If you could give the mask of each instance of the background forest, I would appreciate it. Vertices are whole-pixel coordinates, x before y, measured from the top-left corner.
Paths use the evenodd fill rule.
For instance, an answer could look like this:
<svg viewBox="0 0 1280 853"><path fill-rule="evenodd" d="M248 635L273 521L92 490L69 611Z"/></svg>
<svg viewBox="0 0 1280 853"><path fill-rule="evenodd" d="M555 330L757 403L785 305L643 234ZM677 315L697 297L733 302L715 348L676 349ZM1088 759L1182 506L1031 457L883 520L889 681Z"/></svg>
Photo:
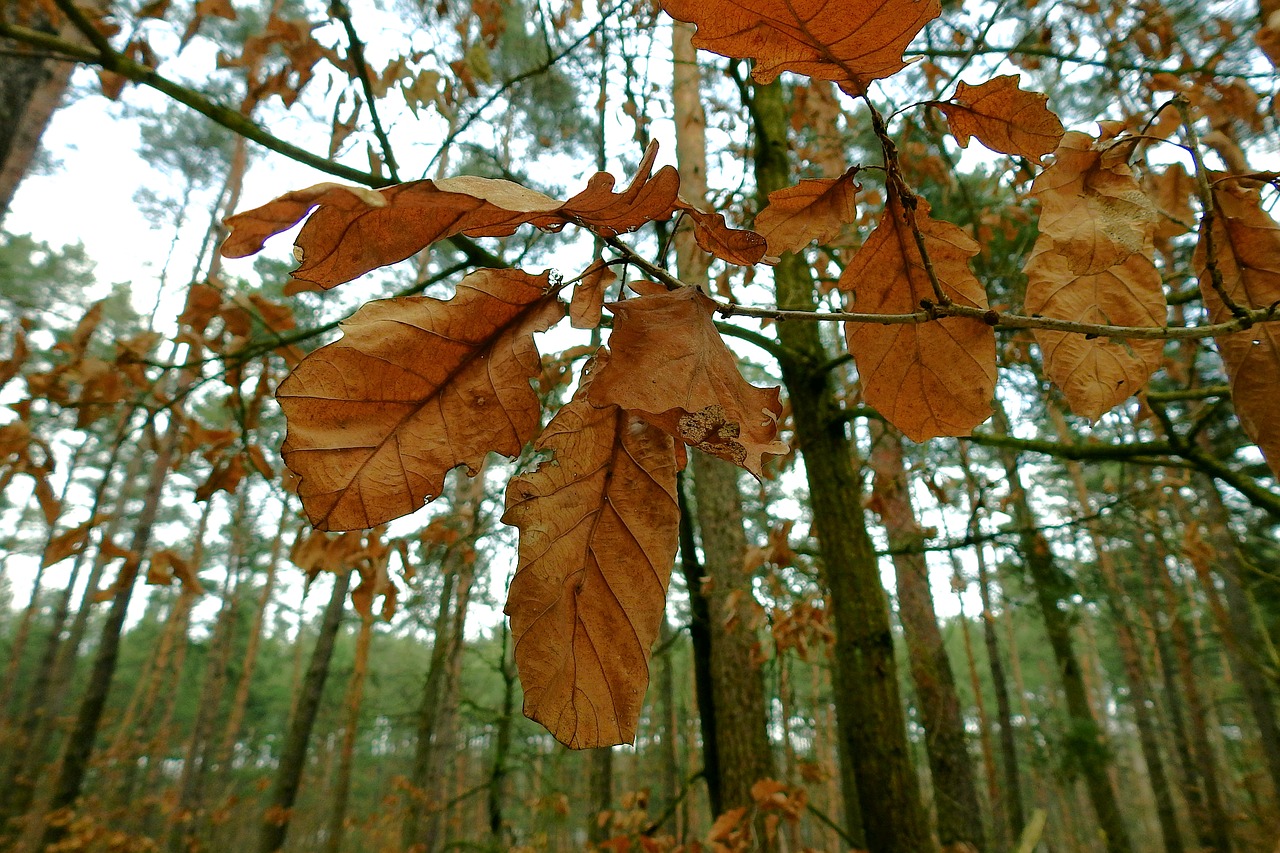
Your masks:
<svg viewBox="0 0 1280 853"><path fill-rule="evenodd" d="M1276 340L1256 332L1266 362L1238 375L1217 357L1232 334L1266 329L1280 299L1280 232L1270 218L1280 166L1280 4L1269 0L946 1L904 51L914 62L842 91L819 74L769 79L733 50L695 52L689 19L820 3L473 0L106 2L0 0L0 666L0 849L18 851L867 850L879 853L929 851L1280 851L1280 511ZM280 453L287 432L276 387L364 301L393 296L449 297L473 270L518 267L574 279L596 259L618 275L591 279L612 297L699 282L721 304L715 324L752 385L783 388L779 424L790 449L765 455L760 478L696 449L676 482L680 545L653 648L629 671L643 695L633 744L574 750L523 713L525 665L502 606L524 554L503 513L508 479L549 456L545 445L450 474L434 504L371 530L319 532ZM695 237L691 210L615 234L525 229L505 238L456 234L330 293L295 278L286 239L251 260L222 258L226 216L327 179L368 187L462 175L508 180L564 200L602 171L624 187L656 140L658 164L677 164L682 198L744 230L784 187L825 178L835 216L780 252L776 266L733 263ZM918 441L840 325L780 313L846 310L845 270L881 275L855 258L912 186L911 214L950 223L975 245L969 267L991 302L998 373L971 434ZM1123 145L1123 173L1152 212L1141 244L1159 291L1153 323L1103 294L1069 321L1149 329L1124 338L1048 333L1027 293L1049 229L1040 175L1063 129ZM1241 262L1255 277L1243 306L1208 288L1203 235L1234 215L1220 198L1223 175L1243 176L1269 249ZM544 424L573 398L583 364L626 318L579 324L539 335L535 390ZM1004 143L953 123L961 92L1003 75L1049 99L1008 97ZM139 214L150 228L118 246L47 226L88 215L108 229ZM136 157L93 162L95 139L72 122L134 134ZM928 2L841 0L834 19ZM1100 340L1074 373L1054 349Z"/></svg>

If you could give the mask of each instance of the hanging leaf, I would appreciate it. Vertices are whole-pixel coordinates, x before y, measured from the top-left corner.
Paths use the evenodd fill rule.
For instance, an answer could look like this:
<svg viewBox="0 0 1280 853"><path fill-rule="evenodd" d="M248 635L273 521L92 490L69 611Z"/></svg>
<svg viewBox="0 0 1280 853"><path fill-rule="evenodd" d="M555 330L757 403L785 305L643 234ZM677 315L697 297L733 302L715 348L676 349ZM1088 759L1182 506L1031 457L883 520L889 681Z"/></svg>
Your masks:
<svg viewBox="0 0 1280 853"><path fill-rule="evenodd" d="M288 434L282 452L286 465L302 479L297 489L312 524L323 531L368 528L412 512L441 493L445 472L462 464L474 475L488 451L515 456L537 432L541 410L529 380L540 373L540 359L531 335L548 328L563 316L563 308L549 289L549 274L535 276L513 270L481 270L463 279L451 301L414 296L370 302L342 324L344 337L310 354L279 387L277 396L288 420Z"/></svg>
<svg viewBox="0 0 1280 853"><path fill-rule="evenodd" d="M592 384L591 401L599 406L614 404L638 413L679 440L738 465L760 479L763 456L785 454L786 446L777 440L778 420L782 411L778 388L758 388L748 383L738 371L736 358L724 343L712 320L713 301L692 287L612 303L607 307L616 316L609 343L613 353Z"/></svg>
<svg viewBox="0 0 1280 853"><path fill-rule="evenodd" d="M1025 270L1028 280L1024 309L1027 314L1084 323L1159 327L1165 324L1166 305L1160 275L1151 258L1137 252L1122 262L1094 275L1076 275L1070 272L1066 258L1038 241ZM1163 340L1113 339L1037 329L1033 333L1043 354L1045 374L1059 387L1074 413L1094 421L1142 388L1162 362Z"/></svg>
<svg viewBox="0 0 1280 853"><path fill-rule="evenodd" d="M1266 307L1280 301L1280 227L1261 206L1258 193L1233 181L1219 182L1214 189L1215 213L1212 229L1203 229L1194 257L1201 293L1213 323L1229 321L1234 316L1214 286L1210 259L1210 243L1223 290L1236 305L1246 308ZM1215 339L1230 381L1233 401L1243 431L1259 447L1273 472L1280 474L1280 399L1274 390L1280 386L1280 330L1275 323L1261 323L1241 331L1219 336Z"/></svg>
<svg viewBox="0 0 1280 853"><path fill-rule="evenodd" d="M1054 165L1038 176L1031 189L1041 203L1040 233L1025 270L1028 277L1024 309L1027 314L1077 322L1156 327L1165 325L1166 306L1161 277L1154 263L1154 208L1122 157L1108 155L1118 149L1095 148L1087 135L1073 133L1063 140ZM1142 388L1162 361L1163 343L1158 340L1117 340L1036 329L1033 333L1044 355L1045 373L1063 392L1073 412L1094 420Z"/></svg>
<svg viewBox="0 0 1280 853"><path fill-rule="evenodd" d="M1050 238L1053 250L1066 258L1070 272L1080 276L1099 273L1146 249L1155 215L1153 204L1134 179L1124 160L1129 143L1095 146L1092 137L1078 131L1065 134L1055 154L1055 163L1036 178L1032 188L1041 205L1039 231Z"/></svg>
<svg viewBox="0 0 1280 853"><path fill-rule="evenodd" d="M804 180L795 186L782 189L769 194L769 203L755 218L753 228L766 238L769 254L775 256L785 252L795 252L815 241L821 244L829 243L836 239L847 226L856 220L855 199L859 186L854 179L859 167L853 167L836 179Z"/></svg>
<svg viewBox="0 0 1280 853"><path fill-rule="evenodd" d="M1064 129L1058 117L1047 108L1047 95L1020 90L1018 75L1006 75L993 78L975 86L959 81L955 95L947 102L934 102L946 117L953 136L962 147L967 147L971 137L975 137L986 147L997 152L1026 157L1040 164L1042 156L1055 150L1063 137Z"/></svg>
<svg viewBox="0 0 1280 853"><path fill-rule="evenodd" d="M601 322L605 291L618 277L610 267L600 260L596 260L588 267L574 287L569 312L571 325L575 328L590 329L597 327Z"/></svg>
<svg viewBox="0 0 1280 853"><path fill-rule="evenodd" d="M596 406L587 398L608 352L601 349L571 402L556 414L535 447L554 452L554 460L541 463L536 471L513 478L508 486L503 521L520 529L518 569L509 590L505 612L510 616L516 661L524 690L524 712L570 748L592 748L634 741L648 679L648 659L663 618L666 592L678 542L679 511L676 500L674 444L665 433L615 405Z"/></svg>
<svg viewBox="0 0 1280 853"><path fill-rule="evenodd" d="M205 591L197 576L196 569L188 560L170 549L163 549L155 552L150 556L146 578L146 583L153 585L171 586L175 579L180 581L185 592L198 595Z"/></svg>
<svg viewBox="0 0 1280 853"><path fill-rule="evenodd" d="M620 193L612 192L616 180L604 171L593 175L583 191L563 202L509 181L475 177L464 177L400 184L377 192L327 183L287 194L261 207L229 217L225 222L231 232L221 250L225 257L243 257L260 251L266 238L290 228L311 214L297 237L295 253L301 262L293 277L328 289L382 266L404 260L432 243L457 235L502 237L511 235L524 224L555 232L572 222L606 238L631 231L651 221L668 219L683 203L678 200L679 177L674 167L667 166L651 174L658 148L652 144L631 184ZM735 235L749 234L724 227L722 218L720 230L704 225L722 243L733 248L733 263L753 263L765 253L763 239L744 238L759 245L754 260L745 260Z"/></svg>
<svg viewBox="0 0 1280 853"><path fill-rule="evenodd" d="M857 96L871 81L888 77L905 67L903 52L919 31L942 11L938 0L846 0L835 8L826 0L659 0L663 9L675 19L697 25L693 45L728 57L754 59L753 78L760 83L770 83L782 70L837 83L846 92Z"/></svg>
<svg viewBox="0 0 1280 853"><path fill-rule="evenodd" d="M675 207L693 222L695 242L702 250L731 264L749 266L761 261L772 263L771 259L765 257L766 242L762 235L750 230L742 230L730 228L721 214L704 212L682 199L678 199Z"/></svg>
<svg viewBox="0 0 1280 853"><path fill-rule="evenodd" d="M87 545L90 532L101 519L99 517L56 535L49 542L43 553L41 563L42 567L46 568L80 552Z"/></svg>
<svg viewBox="0 0 1280 853"><path fill-rule="evenodd" d="M965 435L990 416L996 374L994 329L979 320L953 317L923 323L892 325L845 323L847 345L857 364L864 399L914 442L940 436ZM936 298L900 197L892 192L882 220L842 273L837 286L851 296L848 310L876 314L903 314L918 311L922 301ZM929 204L920 198L914 214L940 286L955 303L987 309L986 293L969 268L968 260L979 252L979 246L956 225L929 218Z"/></svg>

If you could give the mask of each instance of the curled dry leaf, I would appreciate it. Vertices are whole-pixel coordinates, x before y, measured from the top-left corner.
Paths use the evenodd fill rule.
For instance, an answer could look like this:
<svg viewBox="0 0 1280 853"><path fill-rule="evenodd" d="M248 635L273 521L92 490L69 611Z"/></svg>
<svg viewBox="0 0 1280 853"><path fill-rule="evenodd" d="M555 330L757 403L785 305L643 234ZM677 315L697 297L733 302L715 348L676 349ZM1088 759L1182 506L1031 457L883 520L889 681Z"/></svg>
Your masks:
<svg viewBox="0 0 1280 853"><path fill-rule="evenodd" d="M1051 239L1053 249L1067 259L1069 271L1079 276L1099 273L1146 249L1155 215L1153 204L1134 179L1122 156L1129 142L1096 147L1092 138L1085 133L1071 132L1065 135L1055 154L1055 163L1036 178L1032 190L1042 203L1038 230Z"/></svg>
<svg viewBox="0 0 1280 853"><path fill-rule="evenodd" d="M697 25L693 45L729 57L754 59L753 76L760 83L770 83L783 70L834 82L851 95L860 93L870 81L890 76L905 67L902 54L914 36L941 11L939 0L846 0L835 8L826 0L660 0L661 7L674 18Z"/></svg>
<svg viewBox="0 0 1280 853"><path fill-rule="evenodd" d="M324 531L367 528L413 512L441 492L446 471L463 464L474 474L489 451L515 456L537 432L540 416L539 401L528 381L540 373L540 358L532 337L561 319L564 309L548 289L548 273L536 276L513 270L480 270L464 279L449 302L423 297L407 297L369 302L342 325L345 337L310 354L279 387L277 396L288 420L288 434L281 453L287 465L302 479L297 489L311 523Z"/></svg>
<svg viewBox="0 0 1280 853"><path fill-rule="evenodd" d="M571 325L575 328L590 329L597 327L601 321L605 290L618 278L615 272L601 260L596 260L584 272L574 287L569 312Z"/></svg>
<svg viewBox="0 0 1280 853"><path fill-rule="evenodd" d="M1056 115L1047 108L1047 95L1019 89L1017 74L992 78L974 87L959 81L955 95L949 101L935 104L946 116L953 136L962 147L967 147L970 137L975 137L986 147L997 152L1026 157L1040 164L1042 156L1056 150L1064 134L1063 125Z"/></svg>
<svg viewBox="0 0 1280 853"><path fill-rule="evenodd" d="M1025 313L1077 322L1158 327L1165 325L1166 307L1161 278L1154 264L1154 207L1123 160L1092 146L1088 136L1072 133L1059 150L1057 162L1037 178L1032 188L1042 204L1040 232L1025 270L1028 277L1025 300ZM1046 375L1062 390L1073 412L1094 420L1142 388L1161 362L1163 345L1159 340L1116 340L1037 329L1033 332L1044 356Z"/></svg>
<svg viewBox="0 0 1280 853"><path fill-rule="evenodd" d="M149 559L146 583L161 586L171 586L175 579L180 581L184 592L200 596L205 591L197 576L196 569L190 561L171 549L162 549L151 554Z"/></svg>
<svg viewBox="0 0 1280 853"><path fill-rule="evenodd" d="M760 479L763 456L784 455L787 447L777 440L778 420L782 410L778 388L757 388L746 381L738 370L735 356L725 345L712 320L713 302L693 287L611 303L608 309L616 316L609 342L613 355L592 383L591 400L597 405L615 404L636 412L681 441L740 466Z"/></svg>
<svg viewBox="0 0 1280 853"><path fill-rule="evenodd" d="M696 243L702 250L731 264L747 267L759 262L774 263L771 258L766 257L766 241L763 236L751 230L740 230L729 227L722 214L704 212L682 199L677 199L676 208L692 221Z"/></svg>
<svg viewBox="0 0 1280 853"><path fill-rule="evenodd" d="M225 257L242 257L259 252L267 238L292 227L310 214L294 245L300 264L293 277L328 289L375 269L408 258L432 243L462 234L471 237L508 237L524 224L555 232L571 222L609 238L652 221L668 219L683 203L678 200L679 178L674 166L652 172L658 149L655 143L648 150L634 179L623 192L613 193L614 178L603 171L592 176L583 191L563 202L509 181L472 177L405 183L377 191L326 184L287 194L261 207L231 216L225 222L231 232L221 250ZM764 241L750 233L727 228L721 220L705 224L708 251L723 245L732 263L754 263L764 255ZM749 247L758 249L753 259Z"/></svg>
<svg viewBox="0 0 1280 853"><path fill-rule="evenodd" d="M846 341L858 368L864 400L916 443L938 436L965 435L990 416L996 375L994 330L978 319L952 317L923 323L892 325L845 323ZM851 296L849 310L879 314L909 313L919 310L921 300L936 298L901 199L893 192L882 220L842 273L837 286ZM979 246L955 224L929 218L929 205L921 198L914 215L941 288L955 303L985 309L988 305L986 293L968 266L968 260L979 252Z"/></svg>
<svg viewBox="0 0 1280 853"><path fill-rule="evenodd" d="M1212 229L1202 229L1194 260L1201 292L1212 322L1224 322L1232 319L1233 314L1214 286L1210 250L1225 293L1238 307L1262 308L1280 301L1280 227L1261 206L1258 193L1233 182L1220 182L1214 189L1216 212ZM1273 472L1280 474L1280 400L1274 390L1280 382L1280 330L1275 323L1258 323L1251 328L1215 338L1230 381L1232 397L1241 426L1252 441L1258 445Z"/></svg>
<svg viewBox="0 0 1280 853"><path fill-rule="evenodd" d="M663 619L666 592L677 547L679 518L674 443L664 432L615 405L596 407L588 399L598 365L608 357L604 349L584 371L584 378L573 400L558 412L537 442L537 449L554 451L554 460L541 463L535 471L513 478L508 486L503 521L520 529L518 568L509 590L505 612L510 616L515 658L524 690L524 712L570 748L591 748L633 741L648 680L649 655Z"/></svg>
<svg viewBox="0 0 1280 853"><path fill-rule="evenodd" d="M769 255L777 256L784 252L795 252L815 241L821 244L829 243L839 236L845 227L856 220L855 198L859 186L854 179L859 168L853 167L836 179L803 180L798 185L782 189L769 194L769 203L755 218L753 227L766 238Z"/></svg>

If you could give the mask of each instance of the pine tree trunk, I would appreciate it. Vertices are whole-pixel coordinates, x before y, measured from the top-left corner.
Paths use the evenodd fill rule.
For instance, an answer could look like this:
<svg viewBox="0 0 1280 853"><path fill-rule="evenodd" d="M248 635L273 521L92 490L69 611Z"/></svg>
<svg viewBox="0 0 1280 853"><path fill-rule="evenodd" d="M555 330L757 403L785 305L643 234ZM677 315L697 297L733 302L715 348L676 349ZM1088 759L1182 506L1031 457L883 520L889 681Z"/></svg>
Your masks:
<svg viewBox="0 0 1280 853"><path fill-rule="evenodd" d="M923 549L924 535L912 509L900 435L896 431L873 420L871 424L872 446L870 464L874 472L876 507L886 529L896 575L899 618L903 626L911 672L919 703L934 791L938 834L943 850L984 850L986 845L978 793L953 673L936 616Z"/></svg>
<svg viewBox="0 0 1280 853"><path fill-rule="evenodd" d="M201 822L204 782L209 769L205 753L220 714L231 655L244 556L240 532L247 523L245 487L242 483L232 517L235 541L223 587L222 603L215 621L195 719L188 743L177 787L178 793L176 807L171 811L166 846L170 853L180 853L189 848Z"/></svg>
<svg viewBox="0 0 1280 853"><path fill-rule="evenodd" d="M504 621L501 626L502 636L502 655L500 673L503 680L503 696L500 716L496 723L495 743L492 767L487 788L488 820L491 843L495 849L508 849L512 846L504 830L503 806L506 795L506 782L509 766L518 677L509 648L510 633L508 624Z"/></svg>
<svg viewBox="0 0 1280 853"><path fill-rule="evenodd" d="M342 847L351 783L351 774L363 700L374 618L372 612L362 615L357 639L353 667L344 704L347 712L339 754L338 766L328 818L325 848L326 853L339 853Z"/></svg>
<svg viewBox="0 0 1280 853"><path fill-rule="evenodd" d="M125 508L141 472L144 454L136 450L129 458L114 501L114 509L100 533L99 542L77 613L64 639L61 635L68 616L77 578L90 548L83 548L75 557L69 582L59 598L53 616L49 637L43 650L15 746L16 750L0 787L0 832L13 818L29 810L34 799L37 779L50 753L55 726L65 704L71 683L70 675L88 627L94 606L93 598L110 557L102 548L103 543L113 542L128 517ZM117 449L129 444L124 440L132 417L131 413L122 418L106 469L94 495L90 514L97 515L110 489L110 475Z"/></svg>
<svg viewBox="0 0 1280 853"><path fill-rule="evenodd" d="M349 570L341 568L334 575L333 589L323 615L320 630L283 740L274 784L260 828L257 846L259 853L275 853L283 847L303 774L311 735L322 698L342 620L351 574Z"/></svg>
<svg viewBox="0 0 1280 853"><path fill-rule="evenodd" d="M698 528L703 549L703 569L710 581L711 679L717 734L719 784L722 810L752 805L751 786L758 780L775 776L762 678L752 654L758 642L753 624L751 580L743 565L748 545L743 523L736 466L694 450L692 456ZM702 105L699 74L690 25L678 23L673 26L674 114L677 130L677 157L683 197L696 206L706 204L706 120ZM678 275L685 283L707 288L707 254L698 248L691 223L686 223L675 236Z"/></svg>
<svg viewBox="0 0 1280 853"><path fill-rule="evenodd" d="M122 631L143 558L149 547L152 532L160 506L164 486L179 444L182 418L170 417L166 432L162 438L132 536L129 556L125 558L114 586L110 607L103 623L85 693L81 700L74 725L69 735L50 805L52 810L71 809L79 798L118 663ZM44 844L49 845L58 842L65 834L65 825L50 825L44 830ZM178 397L190 386L194 378L189 375L183 380Z"/></svg>
<svg viewBox="0 0 1280 853"><path fill-rule="evenodd" d="M1072 594L1071 583L1057 563L1039 527L1021 479L1016 452L1003 448L1001 455L1005 470L1014 517L1019 529L1022 559L1029 573L1066 700L1069 723L1068 745L1080 767L1109 853L1132 853L1133 849L1108 771L1111 757L1104 733L1094 717L1081 666L1071 636L1073 618L1066 609ZM1001 409L997 406L995 417L998 434L1007 434L1007 422Z"/></svg>
<svg viewBox="0 0 1280 853"><path fill-rule="evenodd" d="M680 794L680 773L678 747L680 723L675 694L674 658L675 653L673 644L676 636L665 613L660 627L659 644L665 651L657 659L657 694L656 711L661 721L661 740L659 747L661 789L660 814L669 815L657 829L662 829L670 820L672 832L678 843L683 843L684 826L676 807Z"/></svg>
<svg viewBox="0 0 1280 853"><path fill-rule="evenodd" d="M711 672L712 640L710 606L703 589L703 569L698 559L694 527L694 511L685 491L690 487L683 471L677 474L677 495L680 511L679 534L679 560L690 602L690 633L695 696L699 718L699 726L702 737L702 773L707 789L709 807L713 816L724 812L720 783L720 763Z"/></svg>
<svg viewBox="0 0 1280 853"><path fill-rule="evenodd" d="M1103 597L1114 618L1115 635L1128 685L1143 758L1151 786L1163 842L1166 853L1182 853L1185 849L1178 829L1174 802L1159 745L1148 678L1142 663L1142 655L1112 556L1094 520L1085 524L1103 581ZM1093 517L1094 512L1082 469L1078 462L1068 460L1064 463L1072 479L1081 517ZM1051 409L1056 428L1063 440L1070 439L1065 419L1057 409Z"/></svg>
<svg viewBox="0 0 1280 853"><path fill-rule="evenodd" d="M585 759L587 766L587 840L594 845L599 845L610 837L613 795L613 747L600 747L586 751Z"/></svg>
<svg viewBox="0 0 1280 853"><path fill-rule="evenodd" d="M864 835L870 853L920 853L934 848L907 740L887 601L861 506L860 481L855 470L856 446L848 439L825 365L829 362L815 323L783 323L776 326L779 342L791 353L780 361L792 407L796 441L803 457L834 631L833 677L841 744L841 762L846 824L852 836ZM792 183L788 149L789 114L779 81L767 86L754 86L751 109L756 137L755 171L759 206L763 207L768 194ZM777 305L784 309L815 310L814 286L804 259L788 254L774 269Z"/></svg>

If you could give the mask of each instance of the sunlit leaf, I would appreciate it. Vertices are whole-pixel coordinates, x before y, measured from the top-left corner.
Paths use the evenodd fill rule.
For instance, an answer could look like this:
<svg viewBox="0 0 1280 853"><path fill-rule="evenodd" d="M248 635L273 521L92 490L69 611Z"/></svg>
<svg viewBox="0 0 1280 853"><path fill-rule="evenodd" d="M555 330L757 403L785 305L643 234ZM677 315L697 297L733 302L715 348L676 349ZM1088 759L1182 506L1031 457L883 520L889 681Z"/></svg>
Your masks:
<svg viewBox="0 0 1280 853"><path fill-rule="evenodd" d="M952 133L961 147L967 147L970 138L975 137L986 147L995 151L1026 157L1038 163L1043 155L1056 150L1064 133L1061 121L1047 107L1047 95L1020 90L1016 74L993 78L975 86L959 81L955 95L949 101L935 104L947 118Z"/></svg>
<svg viewBox="0 0 1280 853"><path fill-rule="evenodd" d="M755 218L753 228L766 238L770 255L797 251L815 241L821 244L830 243L848 226L856 220L855 199L859 186L854 179L859 169L853 167L839 178L801 181L798 185L782 189L769 194L769 203Z"/></svg>

